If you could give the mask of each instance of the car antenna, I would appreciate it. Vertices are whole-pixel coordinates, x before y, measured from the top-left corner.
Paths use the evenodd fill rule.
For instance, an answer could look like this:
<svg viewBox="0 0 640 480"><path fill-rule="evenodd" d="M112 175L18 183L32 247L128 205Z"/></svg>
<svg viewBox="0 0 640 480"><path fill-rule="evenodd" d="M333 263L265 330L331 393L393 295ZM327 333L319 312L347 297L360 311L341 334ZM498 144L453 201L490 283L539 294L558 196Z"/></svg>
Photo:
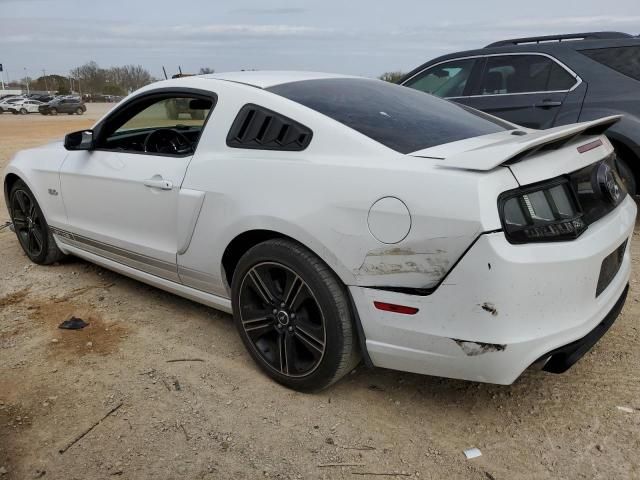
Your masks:
<svg viewBox="0 0 640 480"><path fill-rule="evenodd" d="M178 66L179 73L182 77L183 74L181 68L181 66Z"/></svg>
<svg viewBox="0 0 640 480"><path fill-rule="evenodd" d="M166 81L168 78L165 67L163 65L162 68L165 78Z"/></svg>

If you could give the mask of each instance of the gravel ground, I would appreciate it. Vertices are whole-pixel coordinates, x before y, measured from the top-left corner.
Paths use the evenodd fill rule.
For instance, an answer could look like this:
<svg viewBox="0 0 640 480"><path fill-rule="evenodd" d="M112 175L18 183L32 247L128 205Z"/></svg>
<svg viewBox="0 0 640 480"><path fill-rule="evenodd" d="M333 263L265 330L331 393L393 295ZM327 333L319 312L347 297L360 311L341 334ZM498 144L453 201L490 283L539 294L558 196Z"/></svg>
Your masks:
<svg viewBox="0 0 640 480"><path fill-rule="evenodd" d="M20 249L13 233L5 229L0 235L0 479L250 479L268 477L284 479L327 479L406 478L439 479L595 478L612 479L640 478L640 411L637 270L632 277L630 295L621 317L599 344L564 376L529 370L512 386L495 386L361 367L329 390L315 395L298 394L280 387L261 374L245 352L228 315L168 294L74 258L49 268L32 265ZM90 105L86 115L53 117L0 115L0 168L4 167L15 151L61 137L64 133L87 127L105 111L105 105ZM56 326L70 314L86 319L91 325L80 331L63 331ZM63 453L58 452L120 404L119 408ZM462 450L478 446L483 456L466 461ZM0 199L0 224L8 219L4 199ZM186 362L168 362L177 359L199 359ZM632 249L639 247L635 232Z"/></svg>

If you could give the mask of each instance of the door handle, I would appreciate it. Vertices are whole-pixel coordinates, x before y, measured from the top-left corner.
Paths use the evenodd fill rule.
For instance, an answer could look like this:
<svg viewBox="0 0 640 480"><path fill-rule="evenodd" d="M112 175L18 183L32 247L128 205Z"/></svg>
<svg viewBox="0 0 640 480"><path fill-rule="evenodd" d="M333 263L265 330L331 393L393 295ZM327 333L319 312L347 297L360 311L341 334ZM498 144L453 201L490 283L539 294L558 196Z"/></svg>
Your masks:
<svg viewBox="0 0 640 480"><path fill-rule="evenodd" d="M546 100L544 100L540 103L534 104L534 107L540 108L544 108L557 107L562 105L562 102L558 101Z"/></svg>
<svg viewBox="0 0 640 480"><path fill-rule="evenodd" d="M144 185L148 187L163 190L172 190L173 186L173 183L167 180L160 179L154 178L144 180Z"/></svg>

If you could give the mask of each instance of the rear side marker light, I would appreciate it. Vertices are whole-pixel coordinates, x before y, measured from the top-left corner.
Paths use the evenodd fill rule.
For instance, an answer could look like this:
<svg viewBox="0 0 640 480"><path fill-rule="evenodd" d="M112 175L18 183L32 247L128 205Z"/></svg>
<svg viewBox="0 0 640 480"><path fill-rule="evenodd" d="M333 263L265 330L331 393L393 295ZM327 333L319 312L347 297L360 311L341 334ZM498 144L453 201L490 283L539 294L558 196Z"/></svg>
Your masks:
<svg viewBox="0 0 640 480"><path fill-rule="evenodd" d="M582 154L594 149L598 147L603 145L603 141L599 139L582 145L578 147L577 146L577 151Z"/></svg>
<svg viewBox="0 0 640 480"><path fill-rule="evenodd" d="M391 312L401 314L412 315L416 314L419 310L418 308L400 305L393 304L382 302L374 301L374 306L379 310Z"/></svg>

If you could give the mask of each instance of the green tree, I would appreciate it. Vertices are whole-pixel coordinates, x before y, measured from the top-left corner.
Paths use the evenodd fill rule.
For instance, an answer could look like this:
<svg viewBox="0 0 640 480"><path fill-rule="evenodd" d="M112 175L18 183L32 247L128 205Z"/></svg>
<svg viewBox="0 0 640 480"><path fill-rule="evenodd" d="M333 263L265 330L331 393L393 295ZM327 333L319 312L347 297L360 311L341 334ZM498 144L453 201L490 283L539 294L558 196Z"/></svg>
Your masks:
<svg viewBox="0 0 640 480"><path fill-rule="evenodd" d="M394 71L390 72L386 72L379 76L379 79L385 81L392 83L396 83L405 75L403 72L399 71Z"/></svg>

